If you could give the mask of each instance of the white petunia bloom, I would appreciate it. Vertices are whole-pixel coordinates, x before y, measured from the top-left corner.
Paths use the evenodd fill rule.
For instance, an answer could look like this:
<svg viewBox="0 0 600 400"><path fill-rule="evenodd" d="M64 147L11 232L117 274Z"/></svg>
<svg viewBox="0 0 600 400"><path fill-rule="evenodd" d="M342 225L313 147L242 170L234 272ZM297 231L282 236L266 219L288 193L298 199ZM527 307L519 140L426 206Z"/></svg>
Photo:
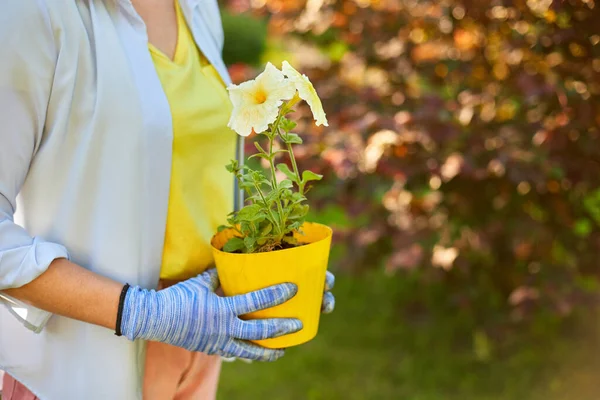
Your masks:
<svg viewBox="0 0 600 400"><path fill-rule="evenodd" d="M258 133L266 131L269 124L275 121L279 112L279 108L285 100L293 98L296 92L296 88L292 82L286 79L283 73L270 63L267 63L265 70L253 80L247 81L237 85L229 85L228 89L233 108L232 114L228 126L242 136L249 136L253 130Z"/></svg>

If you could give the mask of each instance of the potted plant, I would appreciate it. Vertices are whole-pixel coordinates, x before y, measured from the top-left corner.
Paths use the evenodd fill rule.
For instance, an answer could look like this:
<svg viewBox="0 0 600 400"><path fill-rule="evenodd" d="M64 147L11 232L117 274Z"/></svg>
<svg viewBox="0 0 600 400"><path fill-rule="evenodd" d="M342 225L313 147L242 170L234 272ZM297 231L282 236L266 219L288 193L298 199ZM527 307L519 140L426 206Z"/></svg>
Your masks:
<svg viewBox="0 0 600 400"><path fill-rule="evenodd" d="M268 174L233 161L226 167L237 179L239 185L246 195L244 206L229 216L228 225L220 227L219 231L212 239L213 252L223 291L228 296L246 293L279 283L290 282L298 285L298 293L293 299L279 306L249 314L245 318L299 318L303 323L303 330L278 338L256 341L260 345L270 348L284 348L310 341L317 333L332 234L332 230L326 226L305 221L308 210L306 194L309 184L323 177L308 170L300 171L295 160L293 145L302 143L302 139L292 131L297 124L286 117L302 99L310 106L317 125L328 125L319 97L309 79L284 61L281 71L268 62L264 71L253 80L227 87L234 109L228 126L244 137L254 131L258 140L254 142L258 152L251 157L260 157L269 168ZM290 165L280 162L282 155L286 155ZM261 139L266 142L264 147L259 143Z"/></svg>

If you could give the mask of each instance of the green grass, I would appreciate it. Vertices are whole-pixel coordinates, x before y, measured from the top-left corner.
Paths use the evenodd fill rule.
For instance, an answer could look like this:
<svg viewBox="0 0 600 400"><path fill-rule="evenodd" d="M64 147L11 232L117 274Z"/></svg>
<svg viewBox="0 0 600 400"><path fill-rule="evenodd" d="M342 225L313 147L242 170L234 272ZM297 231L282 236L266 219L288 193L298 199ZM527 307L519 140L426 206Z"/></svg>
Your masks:
<svg viewBox="0 0 600 400"><path fill-rule="evenodd" d="M219 399L305 399L350 400L379 399L436 400L600 400L600 339L599 318L561 324L532 324L518 335L510 335L500 344L495 345L483 335L476 335L472 316L459 310L453 310L444 299L444 288L423 291L414 279L399 276L389 277L374 271L364 276L346 276L339 274L335 291L338 302L336 313L323 317L318 337L308 344L288 350L284 358L274 363L226 363L223 368Z"/></svg>

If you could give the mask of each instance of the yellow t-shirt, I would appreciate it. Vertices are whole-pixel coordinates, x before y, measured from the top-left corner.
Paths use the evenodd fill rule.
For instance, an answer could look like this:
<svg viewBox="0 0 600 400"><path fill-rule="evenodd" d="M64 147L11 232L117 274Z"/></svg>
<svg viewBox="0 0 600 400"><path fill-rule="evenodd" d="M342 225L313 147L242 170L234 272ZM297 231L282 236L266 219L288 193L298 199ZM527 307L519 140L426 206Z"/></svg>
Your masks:
<svg viewBox="0 0 600 400"><path fill-rule="evenodd" d="M207 268L213 262L210 244L210 239L220 225L226 223L227 214L233 209L234 177L224 168L235 155L236 134L227 127L232 108L225 86L218 73L202 54L197 47L177 2L175 0L179 25L177 46L173 61L151 44L149 47L157 72L169 102L173 121L173 152L170 194L161 275L161 279L180 280L195 276Z"/></svg>

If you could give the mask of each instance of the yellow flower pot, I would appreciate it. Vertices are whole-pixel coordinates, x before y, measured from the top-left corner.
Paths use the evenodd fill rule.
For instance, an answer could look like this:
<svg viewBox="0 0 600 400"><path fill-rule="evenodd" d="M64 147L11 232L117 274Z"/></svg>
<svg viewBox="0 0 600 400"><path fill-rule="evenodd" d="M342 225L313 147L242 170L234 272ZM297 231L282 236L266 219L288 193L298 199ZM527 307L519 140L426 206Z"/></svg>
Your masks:
<svg viewBox="0 0 600 400"><path fill-rule="evenodd" d="M224 293L228 296L243 294L277 284L289 282L294 283L298 286L298 292L294 298L281 305L245 315L243 319L290 318L299 318L303 323L303 330L277 338L254 341L259 345L269 348L286 348L304 343L314 338L317 334L321 310L325 279L331 243L332 229L320 224L306 222L302 227L303 234L296 234L298 241L305 244L298 247L270 252L247 254L226 253L221 250L225 243L236 234L233 230L225 230L215 235L211 241L216 266Z"/></svg>

